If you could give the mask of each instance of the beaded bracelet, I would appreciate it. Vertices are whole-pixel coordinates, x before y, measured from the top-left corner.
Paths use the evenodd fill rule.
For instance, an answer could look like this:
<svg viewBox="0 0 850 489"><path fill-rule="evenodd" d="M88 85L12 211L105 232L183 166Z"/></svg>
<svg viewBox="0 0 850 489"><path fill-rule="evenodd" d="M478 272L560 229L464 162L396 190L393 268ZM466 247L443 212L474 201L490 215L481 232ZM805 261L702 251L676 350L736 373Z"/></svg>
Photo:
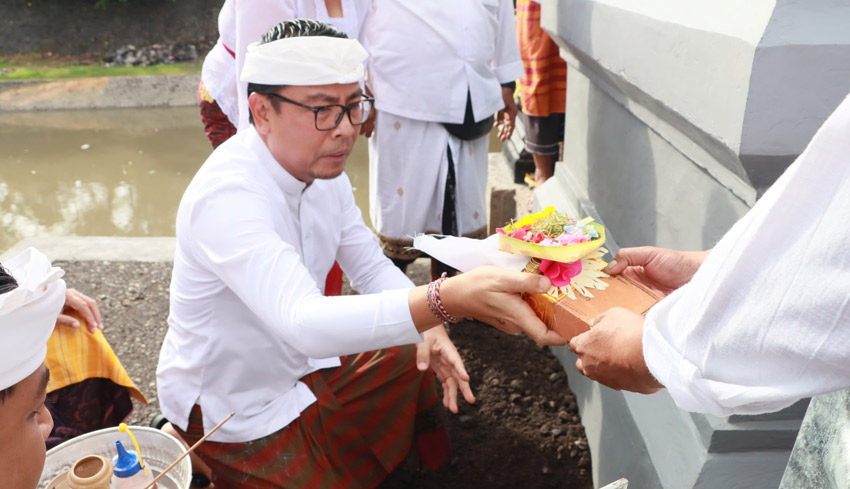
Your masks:
<svg viewBox="0 0 850 489"><path fill-rule="evenodd" d="M430 311L439 319L444 322L452 323L456 323L460 321L460 319L453 317L447 312L440 299L440 287L447 277L447 273L443 272L440 278L431 282L427 289L427 300Z"/></svg>

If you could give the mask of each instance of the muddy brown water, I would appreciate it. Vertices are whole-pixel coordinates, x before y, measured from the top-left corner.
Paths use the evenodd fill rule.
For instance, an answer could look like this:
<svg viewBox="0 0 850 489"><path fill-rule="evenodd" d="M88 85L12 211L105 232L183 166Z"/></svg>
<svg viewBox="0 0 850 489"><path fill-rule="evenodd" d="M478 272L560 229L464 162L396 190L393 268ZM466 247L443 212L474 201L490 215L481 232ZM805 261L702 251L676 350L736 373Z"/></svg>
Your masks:
<svg viewBox="0 0 850 489"><path fill-rule="evenodd" d="M195 107L175 108L144 108L80 111L24 112L0 113L0 253L25 238L51 236L173 236L177 207L183 192L194 174L212 151L203 130ZM347 163L346 171L355 190L355 199L368 226L368 155L366 139L359 138ZM501 146L493 132L489 151L501 151Z"/></svg>
<svg viewBox="0 0 850 489"><path fill-rule="evenodd" d="M8 249L23 238L47 236L174 236L176 210L183 192L194 174L211 152L195 107L179 108L121 109L112 110L0 113L0 251ZM355 198L368 224L368 162L366 142L360 138L347 164L347 172L355 189Z"/></svg>

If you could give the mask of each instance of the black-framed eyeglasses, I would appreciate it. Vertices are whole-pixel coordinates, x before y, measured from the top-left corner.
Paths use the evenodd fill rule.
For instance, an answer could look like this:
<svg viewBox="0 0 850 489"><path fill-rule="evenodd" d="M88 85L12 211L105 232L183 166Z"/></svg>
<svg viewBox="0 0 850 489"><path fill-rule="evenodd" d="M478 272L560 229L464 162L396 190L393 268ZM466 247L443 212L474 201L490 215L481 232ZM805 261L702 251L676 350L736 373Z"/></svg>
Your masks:
<svg viewBox="0 0 850 489"><path fill-rule="evenodd" d="M324 131L334 130L341 122L344 116L347 112L351 125L356 126L364 124L368 118L374 103L374 98L364 96L361 100L347 105L342 105L336 104L320 106L309 106L290 99L273 92L269 92L264 95L304 108L314 113L315 126L317 130Z"/></svg>

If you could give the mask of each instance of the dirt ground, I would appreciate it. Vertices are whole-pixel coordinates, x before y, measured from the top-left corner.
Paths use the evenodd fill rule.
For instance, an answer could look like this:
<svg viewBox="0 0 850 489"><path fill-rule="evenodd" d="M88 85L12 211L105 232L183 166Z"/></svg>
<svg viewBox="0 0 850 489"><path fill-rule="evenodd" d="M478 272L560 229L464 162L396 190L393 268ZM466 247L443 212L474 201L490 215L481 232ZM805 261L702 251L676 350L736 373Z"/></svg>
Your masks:
<svg viewBox="0 0 850 489"><path fill-rule="evenodd" d="M586 489L592 487L590 476L590 455L573 394L569 390L565 373L551 352L522 336L508 336L488 326L472 323L460 323L452 327L452 336L465 360L477 401L475 405L462 404L459 415L449 415L447 424L452 441L452 454L449 466L440 473L431 472L412 459L382 485L382 489L420 488L463 489L484 487L501 488L545 488ZM104 333L132 378L151 402L147 407L137 403L129 424L146 425L158 408L155 386L155 369L161 343L167 329L168 293L171 265L166 263L94 262L57 262L66 272L67 284L97 299L104 318ZM426 275L427 262L420 260L411 269L411 277L420 284Z"/></svg>

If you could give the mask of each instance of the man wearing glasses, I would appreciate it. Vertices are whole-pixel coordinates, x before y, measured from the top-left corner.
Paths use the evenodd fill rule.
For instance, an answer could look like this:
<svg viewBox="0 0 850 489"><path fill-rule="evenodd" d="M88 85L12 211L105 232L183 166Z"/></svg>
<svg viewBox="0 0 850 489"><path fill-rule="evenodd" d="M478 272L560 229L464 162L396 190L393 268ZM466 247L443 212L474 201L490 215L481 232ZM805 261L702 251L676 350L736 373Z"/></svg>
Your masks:
<svg viewBox="0 0 850 489"><path fill-rule="evenodd" d="M364 224L343 168L361 127L367 121L374 102L361 92L367 54L362 46L335 28L318 21L299 19L281 23L248 48L241 79L248 83L251 126L221 144L198 171L182 197L176 223L177 245L170 291L169 329L163 343L156 375L161 411L185 442L194 443L231 412L236 414L195 451L210 468L216 489L329 488L374 488L398 466L414 445L422 463L434 470L448 462L448 434L439 424L436 377L442 384L442 405L457 413L458 391L468 403L474 402L467 371L442 322L470 316L510 333L526 331L541 344L564 344L563 338L546 328L522 299L520 293L546 291L552 284L538 276L492 268L477 270L417 288L382 252L374 233ZM324 297L322 287L336 259L360 295Z"/></svg>
<svg viewBox="0 0 850 489"><path fill-rule="evenodd" d="M407 454L414 440L414 417L437 404L437 385L427 363L459 365L445 390L455 411L458 385L467 401L474 401L462 363L442 324L434 319L423 334L409 304L412 282L383 256L373 233L364 225L343 166L374 103L361 92L366 53L360 44L334 28L317 21L293 20L276 25L259 43L249 46L241 78L248 83L252 126L220 145L196 174L180 202L176 224L177 244L170 294L169 330L163 344L157 371L158 391L163 413L187 442L193 443L232 411L237 414L197 450L211 470L217 488L340 487L375 487ZM324 278L337 259L361 296L322 297ZM440 431L431 427L419 431L427 440Z"/></svg>

